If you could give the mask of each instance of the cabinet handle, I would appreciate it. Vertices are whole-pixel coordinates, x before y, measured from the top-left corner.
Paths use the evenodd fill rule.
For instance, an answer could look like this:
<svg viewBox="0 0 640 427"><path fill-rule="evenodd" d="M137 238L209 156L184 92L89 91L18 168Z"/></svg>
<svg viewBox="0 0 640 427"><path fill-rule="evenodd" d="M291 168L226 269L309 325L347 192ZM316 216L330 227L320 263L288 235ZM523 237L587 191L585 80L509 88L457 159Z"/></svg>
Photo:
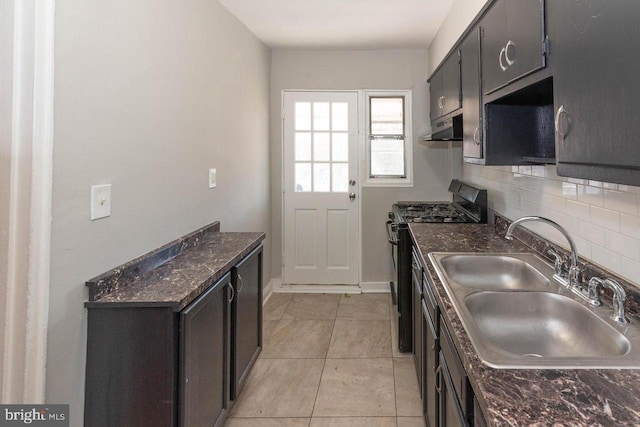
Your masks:
<svg viewBox="0 0 640 427"><path fill-rule="evenodd" d="M229 285L231 291L231 295L228 299L228 301L230 304L233 300L235 296L235 290L232 284L231 283L227 284Z"/></svg>
<svg viewBox="0 0 640 427"><path fill-rule="evenodd" d="M515 44L510 40L506 43L505 50L505 55L504 53L505 60L508 66L512 66L515 61ZM513 53L514 51L513 59L509 57L509 48L512 47Z"/></svg>
<svg viewBox="0 0 640 427"><path fill-rule="evenodd" d="M505 50L507 50L503 47L500 52L499 57L499 65L502 71L504 72L509 67L504 65L503 64L503 57L505 54Z"/></svg>
<svg viewBox="0 0 640 427"><path fill-rule="evenodd" d="M442 365L439 365L436 371L436 376L435 380L436 382L435 386L436 390L440 395L441 391L441 385L440 387L441 377Z"/></svg>
<svg viewBox="0 0 640 427"><path fill-rule="evenodd" d="M479 134L479 126L477 126L474 131L473 136L473 141L477 144L475 145L480 145Z"/></svg>
<svg viewBox="0 0 640 427"><path fill-rule="evenodd" d="M565 110L564 105L561 105L558 110L556 114L555 121L555 130L560 136L564 137L569 134L571 123L571 118L568 112Z"/></svg>
<svg viewBox="0 0 640 427"><path fill-rule="evenodd" d="M241 286L239 286L237 291L239 295L240 294L244 287L244 282L240 273L238 273L238 276Z"/></svg>

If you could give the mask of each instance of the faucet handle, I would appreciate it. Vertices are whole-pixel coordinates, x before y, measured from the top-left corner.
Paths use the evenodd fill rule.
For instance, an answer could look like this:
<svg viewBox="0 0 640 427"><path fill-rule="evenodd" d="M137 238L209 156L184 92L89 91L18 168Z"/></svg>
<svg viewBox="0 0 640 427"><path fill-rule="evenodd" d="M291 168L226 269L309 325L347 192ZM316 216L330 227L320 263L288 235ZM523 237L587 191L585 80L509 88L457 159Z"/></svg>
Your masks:
<svg viewBox="0 0 640 427"><path fill-rule="evenodd" d="M602 305L600 297L600 290L603 286L604 281L601 278L593 276L588 283L588 299L589 303L593 306L598 306Z"/></svg>
<svg viewBox="0 0 640 427"><path fill-rule="evenodd" d="M556 252L552 249L548 249L547 253L555 258L554 264L555 274L559 276L562 276L564 267L564 261L562 257Z"/></svg>

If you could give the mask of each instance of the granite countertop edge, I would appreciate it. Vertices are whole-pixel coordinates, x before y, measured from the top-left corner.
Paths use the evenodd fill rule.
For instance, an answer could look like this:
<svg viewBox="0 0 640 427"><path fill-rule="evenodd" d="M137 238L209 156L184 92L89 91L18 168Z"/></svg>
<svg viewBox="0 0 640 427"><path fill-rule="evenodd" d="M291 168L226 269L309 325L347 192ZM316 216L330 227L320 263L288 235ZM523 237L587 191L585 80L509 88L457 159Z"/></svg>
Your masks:
<svg viewBox="0 0 640 427"><path fill-rule="evenodd" d="M214 283L225 276L239 261L257 248L266 237L265 232L213 232L209 231L195 245L185 247L180 253L171 255L169 259L149 271L135 277L125 277L110 291L92 300L85 302L85 308L168 307L176 311L182 310ZM143 262L147 256L152 257L158 253L158 248L136 259ZM111 270L116 276L122 270L122 266ZM97 277L102 280L106 273ZM94 278L88 284L96 283Z"/></svg>
<svg viewBox="0 0 640 427"><path fill-rule="evenodd" d="M566 425L579 426L640 425L640 370L600 369L499 369L490 367L481 361L448 296L428 256L429 252L501 252L505 253L534 252L532 248L517 240L509 241L497 233L495 225L448 224L444 225L426 224L410 224L410 233L419 250L425 270L433 282L441 313L464 365L480 407L489 426L548 425Z"/></svg>

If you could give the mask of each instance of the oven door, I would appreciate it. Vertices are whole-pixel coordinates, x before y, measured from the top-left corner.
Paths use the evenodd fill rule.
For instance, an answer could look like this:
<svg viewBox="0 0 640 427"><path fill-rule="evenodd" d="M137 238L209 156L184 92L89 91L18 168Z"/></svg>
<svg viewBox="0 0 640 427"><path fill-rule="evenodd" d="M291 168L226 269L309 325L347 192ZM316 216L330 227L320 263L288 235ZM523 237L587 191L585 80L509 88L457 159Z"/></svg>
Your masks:
<svg viewBox="0 0 640 427"><path fill-rule="evenodd" d="M392 263L393 269L393 273L392 280L390 284L392 300L394 306L397 306L397 297L398 285L397 281L398 275L398 246L397 225L391 220L386 220L386 229L387 233L388 241L391 247Z"/></svg>

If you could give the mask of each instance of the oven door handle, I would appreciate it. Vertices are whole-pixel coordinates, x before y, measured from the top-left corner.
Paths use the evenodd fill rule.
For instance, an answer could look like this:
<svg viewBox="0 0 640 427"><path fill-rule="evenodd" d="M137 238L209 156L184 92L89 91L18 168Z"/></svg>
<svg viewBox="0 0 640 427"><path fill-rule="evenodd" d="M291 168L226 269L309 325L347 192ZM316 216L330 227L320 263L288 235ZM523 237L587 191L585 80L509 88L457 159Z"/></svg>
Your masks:
<svg viewBox="0 0 640 427"><path fill-rule="evenodd" d="M391 227L393 223L393 221L392 220L388 220L387 222L386 220L386 227L388 239L388 242L393 245L398 245L397 236L396 238L392 238L392 233Z"/></svg>

